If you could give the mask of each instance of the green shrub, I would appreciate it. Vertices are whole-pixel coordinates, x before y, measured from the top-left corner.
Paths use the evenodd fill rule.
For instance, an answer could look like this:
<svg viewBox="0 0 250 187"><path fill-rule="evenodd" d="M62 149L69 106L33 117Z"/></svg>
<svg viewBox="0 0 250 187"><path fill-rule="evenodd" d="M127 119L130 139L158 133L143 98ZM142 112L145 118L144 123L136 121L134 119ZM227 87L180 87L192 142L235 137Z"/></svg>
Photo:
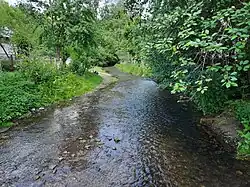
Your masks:
<svg viewBox="0 0 250 187"><path fill-rule="evenodd" d="M107 49L109 48L107 48L101 47L97 48L95 57L91 57L94 58L96 62L95 64L100 67L106 67L113 66L118 63L119 63L120 59L119 58L116 54L115 52L111 52L111 51Z"/></svg>
<svg viewBox="0 0 250 187"><path fill-rule="evenodd" d="M14 72L16 73L0 73L0 99L1 103L0 110L0 123L7 121L8 121L14 118L19 117L25 113L26 113L32 108L33 108L37 107L41 105L41 98L38 93L37 88L37 87L33 82L26 79L24 75L19 72Z"/></svg>
<svg viewBox="0 0 250 187"><path fill-rule="evenodd" d="M196 105L198 108L198 109L202 111L204 115L218 114L220 112L224 110L230 94L230 92L220 85L219 82L215 81L212 81L207 85L209 89L205 91L203 92L205 93L198 92L190 94L189 92L189 95L193 95L193 100Z"/></svg>
<svg viewBox="0 0 250 187"><path fill-rule="evenodd" d="M229 90L236 87L249 86L247 73L250 68L249 54L250 44L248 40L250 36L249 34L250 4L249 2L237 6L228 2L222 7L220 3L212 5L211 12L207 12L206 0L198 3L194 1L187 1L185 7L173 6L170 11L168 6L152 7L153 16L148 19L142 26L141 30L146 31L144 41L146 41L146 45L143 45L143 50L146 58L153 70L156 70L173 83L168 85L175 93L186 92L187 89L197 90L201 93L208 89L206 83L212 80L214 72L219 76L218 83ZM163 71L156 66L162 66ZM157 59L155 60L151 63L152 59ZM165 74L169 75L166 77Z"/></svg>
<svg viewBox="0 0 250 187"><path fill-rule="evenodd" d="M239 129L241 130L238 130L238 133L240 137L240 140L238 144L238 155L241 157L249 157L250 155L250 101L242 100L238 100L240 101L234 101L230 103L233 108L234 111L237 119L242 123L242 128Z"/></svg>
<svg viewBox="0 0 250 187"><path fill-rule="evenodd" d="M93 66L96 64L94 57L96 54L96 50L93 48L87 49L80 45L76 45L68 48L68 53L69 53L72 60L69 67L71 71L79 75L84 75L85 72Z"/></svg>
<svg viewBox="0 0 250 187"><path fill-rule="evenodd" d="M243 126L243 129L238 131L240 138L241 136L241 140L238 144L238 154L239 156L248 157L250 156L250 121L244 121L242 122Z"/></svg>
<svg viewBox="0 0 250 187"><path fill-rule="evenodd" d="M63 72L60 72L56 66L55 64L45 62L37 61L27 61L22 63L21 63L19 67L19 71L28 79L32 81L36 84L42 84L47 82L51 82L55 80L57 76L58 76Z"/></svg>
<svg viewBox="0 0 250 187"><path fill-rule="evenodd" d="M207 0L198 2L189 0L182 4L181 1L174 1L173 4L165 1L166 4L149 3L150 11L151 16L147 17L142 20L134 34L138 42L140 58L149 65L152 70L153 76L164 88L169 88L174 93L181 93L194 100L197 106L206 114L212 114L217 113L224 109L226 101L230 99L239 98L249 95L249 86L248 73L250 69L250 47L249 36L250 2L238 3L232 0L227 1L211 3Z"/></svg>
<svg viewBox="0 0 250 187"><path fill-rule="evenodd" d="M86 72L82 77L66 70L61 71L54 65L45 63L37 62L25 62L21 64L18 72L12 72L0 73L0 100L1 104L0 109L0 126L5 126L10 121L14 119L18 118L28 112L33 108L37 108L42 106L51 104L55 102L67 99L84 94L86 92L91 90L101 83L102 80L100 76Z"/></svg>
<svg viewBox="0 0 250 187"><path fill-rule="evenodd" d="M127 63L125 64L116 64L115 66L120 70L124 72L139 76L146 77L151 77L151 69L148 67L144 65L134 64Z"/></svg>
<svg viewBox="0 0 250 187"><path fill-rule="evenodd" d="M249 121L250 123L250 102L248 101L242 101L244 100L236 102L235 103L235 110L237 118L241 121Z"/></svg>

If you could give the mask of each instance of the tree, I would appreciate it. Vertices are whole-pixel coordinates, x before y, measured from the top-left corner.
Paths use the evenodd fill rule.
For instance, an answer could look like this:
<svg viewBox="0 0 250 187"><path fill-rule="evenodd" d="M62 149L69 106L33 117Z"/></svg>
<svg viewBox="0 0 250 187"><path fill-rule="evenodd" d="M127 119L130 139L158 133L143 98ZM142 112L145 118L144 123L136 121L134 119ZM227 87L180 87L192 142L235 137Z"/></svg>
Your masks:
<svg viewBox="0 0 250 187"><path fill-rule="evenodd" d="M10 36L12 44L14 44L17 50L17 54L22 55L29 55L31 50L36 46L39 45L39 38L42 32L42 28L40 26L31 16L27 15L23 12L23 10L18 7L13 7L4 2L0 2L1 17L0 26L0 30L2 34L6 29L10 31L11 35Z"/></svg>
<svg viewBox="0 0 250 187"><path fill-rule="evenodd" d="M139 32L135 37L140 38L143 36L139 45L141 46L141 56L152 68L155 76L165 87L169 87L173 93L183 93L190 97L190 99L196 102L205 113L215 112L222 109L226 100L234 95L234 97L243 97L249 89L249 73L250 69L249 48L249 29L250 12L249 3L245 3L235 0L222 1L208 0L199 1L195 0L182 0L172 1L168 0L150 1L140 1L126 0L126 6L134 17L141 17L141 21L138 26L142 32ZM149 16L145 17L145 7L148 12ZM215 90L218 95L213 95Z"/></svg>
<svg viewBox="0 0 250 187"><path fill-rule="evenodd" d="M94 22L94 18L93 13L89 7L82 1L78 0L74 1L66 0L56 0L50 2L48 8L45 12L45 33L47 44L56 49L58 58L62 58L63 63L68 56L69 46L71 50L77 46L80 48L85 48L94 43L93 38L93 30L92 26Z"/></svg>
<svg viewBox="0 0 250 187"><path fill-rule="evenodd" d="M131 36L130 38L130 33L135 25L135 21L131 20L129 16L126 11L122 2L118 2L117 4L108 4L101 8L100 11L99 19L97 23L97 29L99 45L99 50L98 50L100 58L99 59L103 66L109 65L113 65L119 61L124 55L120 53L132 53L133 49L133 44Z"/></svg>

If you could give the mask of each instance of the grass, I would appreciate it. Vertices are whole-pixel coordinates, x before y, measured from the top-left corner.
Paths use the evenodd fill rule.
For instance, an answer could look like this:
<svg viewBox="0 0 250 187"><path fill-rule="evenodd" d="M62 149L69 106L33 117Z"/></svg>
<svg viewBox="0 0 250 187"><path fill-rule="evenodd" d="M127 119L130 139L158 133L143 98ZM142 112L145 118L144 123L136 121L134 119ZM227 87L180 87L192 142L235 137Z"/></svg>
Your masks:
<svg viewBox="0 0 250 187"><path fill-rule="evenodd" d="M102 78L99 76L95 74L87 72L84 76L81 76L71 73L59 77L52 83L50 82L46 84L44 84L40 86L41 94L43 98L43 102L48 104L64 100L71 98L75 96L79 96L94 89L96 87L102 82Z"/></svg>
<svg viewBox="0 0 250 187"><path fill-rule="evenodd" d="M0 110L0 127L11 126L13 120L21 117L26 114L34 108L38 108L43 106L47 106L57 102L69 99L75 96L79 96L94 89L102 82L102 78L100 76L93 73L87 72L84 76L80 76L66 70L64 71L55 69L54 67L50 67L45 65L37 65L34 63L30 64L24 68L26 70L21 70L14 72L0 72L0 103L1 101ZM39 68L36 66L40 66Z"/></svg>
<svg viewBox="0 0 250 187"><path fill-rule="evenodd" d="M121 64L116 64L115 67L117 67L120 71L128 73L139 76L144 77L151 77L152 73L150 68L145 65L134 64L128 63L125 63Z"/></svg>

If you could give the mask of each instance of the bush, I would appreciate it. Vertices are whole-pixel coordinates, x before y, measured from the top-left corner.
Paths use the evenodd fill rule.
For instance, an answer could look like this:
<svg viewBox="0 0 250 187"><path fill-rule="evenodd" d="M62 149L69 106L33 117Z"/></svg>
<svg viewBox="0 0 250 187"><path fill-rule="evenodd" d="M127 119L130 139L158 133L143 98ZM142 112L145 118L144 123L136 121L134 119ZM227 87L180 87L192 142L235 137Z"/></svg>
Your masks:
<svg viewBox="0 0 250 187"><path fill-rule="evenodd" d="M207 85L209 89L207 90L203 93L198 92L194 93L188 93L189 95L193 95L193 100L194 102L198 108L198 109L202 111L204 115L208 115L217 114L225 109L226 103L227 102L230 94L230 92L220 85L218 81L215 80L211 82Z"/></svg>
<svg viewBox="0 0 250 187"><path fill-rule="evenodd" d="M241 121L246 121L250 122L250 103L249 101L245 101L241 100L242 101L235 102L235 110L237 118Z"/></svg>
<svg viewBox="0 0 250 187"><path fill-rule="evenodd" d="M19 67L19 71L28 79L32 81L36 84L42 84L48 82L53 82L56 78L58 76L61 74L62 74L54 64L46 62L36 61L26 61L22 63L21 63Z"/></svg>
<svg viewBox="0 0 250 187"><path fill-rule="evenodd" d="M230 104L232 105L235 112L237 119L242 122L242 127L239 131L238 129L238 133L241 139L238 144L238 154L241 158L242 156L245 157L250 156L250 102L248 101L241 100L239 101L235 101L232 103Z"/></svg>
<svg viewBox="0 0 250 187"><path fill-rule="evenodd" d="M239 156L248 157L250 156L250 121L244 121L242 122L243 126L243 129L238 131L240 138L241 136L241 140L238 144L238 154Z"/></svg>
<svg viewBox="0 0 250 187"><path fill-rule="evenodd" d="M111 55L105 56L105 58L101 59L100 60L97 65L100 67L108 67L113 66L118 63L119 63L119 59L115 54L113 55L109 54Z"/></svg>
<svg viewBox="0 0 250 187"><path fill-rule="evenodd" d="M66 74L58 77L52 82L48 82L39 86L39 90L41 93L43 100L44 103L54 103L52 102L68 99L74 97L72 96L77 96L82 95L82 94L91 90L101 83L102 79L98 76L97 75L88 73L83 76L80 76L72 73L68 73Z"/></svg>
<svg viewBox="0 0 250 187"><path fill-rule="evenodd" d="M120 70L124 72L139 76L146 77L150 77L151 75L151 69L148 67L144 65L134 64L127 63L125 64L116 64L116 67Z"/></svg>
<svg viewBox="0 0 250 187"><path fill-rule="evenodd" d="M95 64L100 67L106 67L113 66L118 63L119 63L120 59L119 58L114 51L111 51L107 46L106 48L101 46L100 46L96 49L96 53L95 56L91 57L96 60Z"/></svg>
<svg viewBox="0 0 250 187"><path fill-rule="evenodd" d="M140 28L136 36L142 46L140 50L141 58L152 68L153 76L164 86L162 87L171 89L173 93L181 93L194 100L197 105L205 114L216 113L221 111L224 107L225 103L228 99L239 98L249 94L249 78L248 73L250 69L250 49L249 34L250 2L238 3L232 1L222 2L219 1L214 4L210 4L208 0L198 2L192 1L188 1L184 4L180 3L182 1L176 1L172 4L168 3L164 5L160 4L149 3L151 16L141 21ZM246 93L239 91L243 89ZM140 36L144 36L143 41Z"/></svg>
<svg viewBox="0 0 250 187"><path fill-rule="evenodd" d="M72 62L69 67L71 71L79 75L84 75L84 73L94 65L94 61L92 58L93 55L94 57L95 50L93 49L85 51L81 46L77 46L73 47L70 47L69 50L70 56L72 60Z"/></svg>
<svg viewBox="0 0 250 187"><path fill-rule="evenodd" d="M31 108L35 108L41 105L42 103L41 97L40 97L38 92L37 87L33 82L26 79L24 75L19 72L14 72L16 73L0 73L0 99L1 103L0 110L0 123L11 120L11 119L19 117L25 113L27 113Z"/></svg>
<svg viewBox="0 0 250 187"><path fill-rule="evenodd" d="M12 72L0 73L0 100L1 104L0 109L0 126L3 126L7 122L12 120L18 118L28 112L33 108L37 108L42 106L51 104L55 102L71 98L74 96L78 96L96 87L102 80L100 76L94 74L86 73L82 76L77 75L67 70L60 71L55 65L46 63L36 62L26 62L22 63L20 67L18 72Z"/></svg>

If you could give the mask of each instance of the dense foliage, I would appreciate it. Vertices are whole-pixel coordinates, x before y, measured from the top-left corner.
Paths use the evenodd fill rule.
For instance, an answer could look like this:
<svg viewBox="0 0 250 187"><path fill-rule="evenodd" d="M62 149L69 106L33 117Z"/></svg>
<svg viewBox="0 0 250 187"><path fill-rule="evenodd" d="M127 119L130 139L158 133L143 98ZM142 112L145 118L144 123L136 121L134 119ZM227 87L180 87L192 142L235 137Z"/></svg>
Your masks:
<svg viewBox="0 0 250 187"><path fill-rule="evenodd" d="M49 42L50 46L56 49L57 54L59 59L61 58L64 63L70 55L73 61L72 65L74 71L81 74L91 66L88 57L90 54L91 47L95 44L94 37L94 31L93 26L95 18L89 6L88 8L83 1L78 0L74 1L67 0L63 1L52 1L45 13L45 19L46 17L45 26L45 40Z"/></svg>
<svg viewBox="0 0 250 187"><path fill-rule="evenodd" d="M151 10L152 16L147 19L142 21L143 32L148 33L145 37L146 42L142 49L147 58L146 59L152 68L155 76L166 87L170 87L173 93L183 93L187 95L197 103L198 107L206 113L212 113L220 111L223 107L223 103L230 97L246 97L249 93L249 71L250 67L249 60L249 51L250 7L250 3L241 4L237 8L229 5L226 9L224 4L217 3L216 10L208 14L205 0L199 3L190 0L185 7L180 6L166 7L154 5ZM212 93L216 91L217 95Z"/></svg>
<svg viewBox="0 0 250 187"><path fill-rule="evenodd" d="M248 102L240 100L241 101L236 101L232 103L237 119L242 122L243 127L239 130L238 131L241 140L238 144L238 155L241 157L250 156L250 102Z"/></svg>
<svg viewBox="0 0 250 187"><path fill-rule="evenodd" d="M1 73L2 89L1 98L7 103L13 102L16 107L12 114L8 113L8 107L1 108L4 115L0 120L5 121L26 112L32 107L77 95L83 92L84 86L80 81L91 67L96 65L107 66L122 63L116 66L121 70L138 75L152 76L160 83L162 87L170 89L172 93L183 94L188 101L192 101L206 115L215 115L224 110L230 101L235 102L235 112L238 119L242 121L243 127L239 133L243 140L239 145L240 153L249 154L249 126L250 68L250 2L237 0L159 0L155 1L145 0L129 0L119 1L115 4L106 3L103 7L99 7L99 0L53 0L49 1L35 0L28 0L13 8L0 0L0 8L1 14L0 25L1 37L6 31L10 31L10 41L15 47L15 52L22 62L18 72L10 73ZM23 95L19 98L9 95L15 87L14 95ZM66 63L68 57L72 60L70 64Z"/></svg>
<svg viewBox="0 0 250 187"><path fill-rule="evenodd" d="M1 14L0 25L0 43L5 43L5 37L10 37L11 43L16 46L15 47L15 51L17 55L28 55L31 51L33 49L39 46L39 38L42 32L42 27L36 21L33 17L25 14L22 10L23 9L15 8L10 6L6 3L2 1L0 1L0 10Z"/></svg>
<svg viewBox="0 0 250 187"><path fill-rule="evenodd" d="M114 65L119 62L130 61L131 55L131 50L133 47L130 40L129 35L131 31L136 25L136 21L132 21L122 5L123 4L117 3L119 4L113 5L114 4L104 6L100 10L100 17L97 23L97 36L98 42L97 55L98 53L97 61L98 65L103 66L107 66Z"/></svg>
<svg viewBox="0 0 250 187"><path fill-rule="evenodd" d="M92 89L96 86L101 82L101 78L96 75L88 73L83 76L79 76L67 70L59 70L55 65L43 63L39 62L40 61L34 62L24 62L18 71L14 72L10 72L0 73L0 99L1 103L0 110L0 125L11 120L19 117L35 108L48 105L55 102L71 98L74 96L78 96Z"/></svg>
<svg viewBox="0 0 250 187"><path fill-rule="evenodd" d="M87 72L94 64L93 58L96 48L95 34L96 8L96 3L92 2L63 0L45 1L29 0L14 6L9 6L5 1L0 1L0 9L1 13L0 26L0 43L8 43L13 47L15 55L18 60L15 62L16 72L7 72L10 70L14 71L10 67L11 60L6 60L1 62L0 75L0 126L25 114L33 109L76 96L80 95L92 89L102 81L99 76ZM71 56L72 62L66 67L65 62Z"/></svg>
<svg viewBox="0 0 250 187"><path fill-rule="evenodd" d="M151 70L148 66L141 64L124 63L122 64L116 64L116 67L123 72L129 73L135 75L143 77L151 77L152 75Z"/></svg>
<svg viewBox="0 0 250 187"><path fill-rule="evenodd" d="M250 95L250 3L246 1L230 0L204 0L200 1L192 0L182 1L184 0L171 1L167 0L153 1L141 0L143 1L126 0L126 6L130 14L133 19L142 18L137 30L134 30L134 37L138 47L135 52L140 56L141 61L148 64L151 68L154 76L164 88L169 88L174 93L181 93L194 102L201 111L205 114L216 114L224 110L228 100L242 99L241 106L240 113L248 113L250 112L242 103L246 103ZM250 120L244 118L239 118L244 125L242 133L240 134L247 143L239 144L249 146L249 127ZM250 150L245 147L243 152L246 153L246 149L250 154Z"/></svg>

